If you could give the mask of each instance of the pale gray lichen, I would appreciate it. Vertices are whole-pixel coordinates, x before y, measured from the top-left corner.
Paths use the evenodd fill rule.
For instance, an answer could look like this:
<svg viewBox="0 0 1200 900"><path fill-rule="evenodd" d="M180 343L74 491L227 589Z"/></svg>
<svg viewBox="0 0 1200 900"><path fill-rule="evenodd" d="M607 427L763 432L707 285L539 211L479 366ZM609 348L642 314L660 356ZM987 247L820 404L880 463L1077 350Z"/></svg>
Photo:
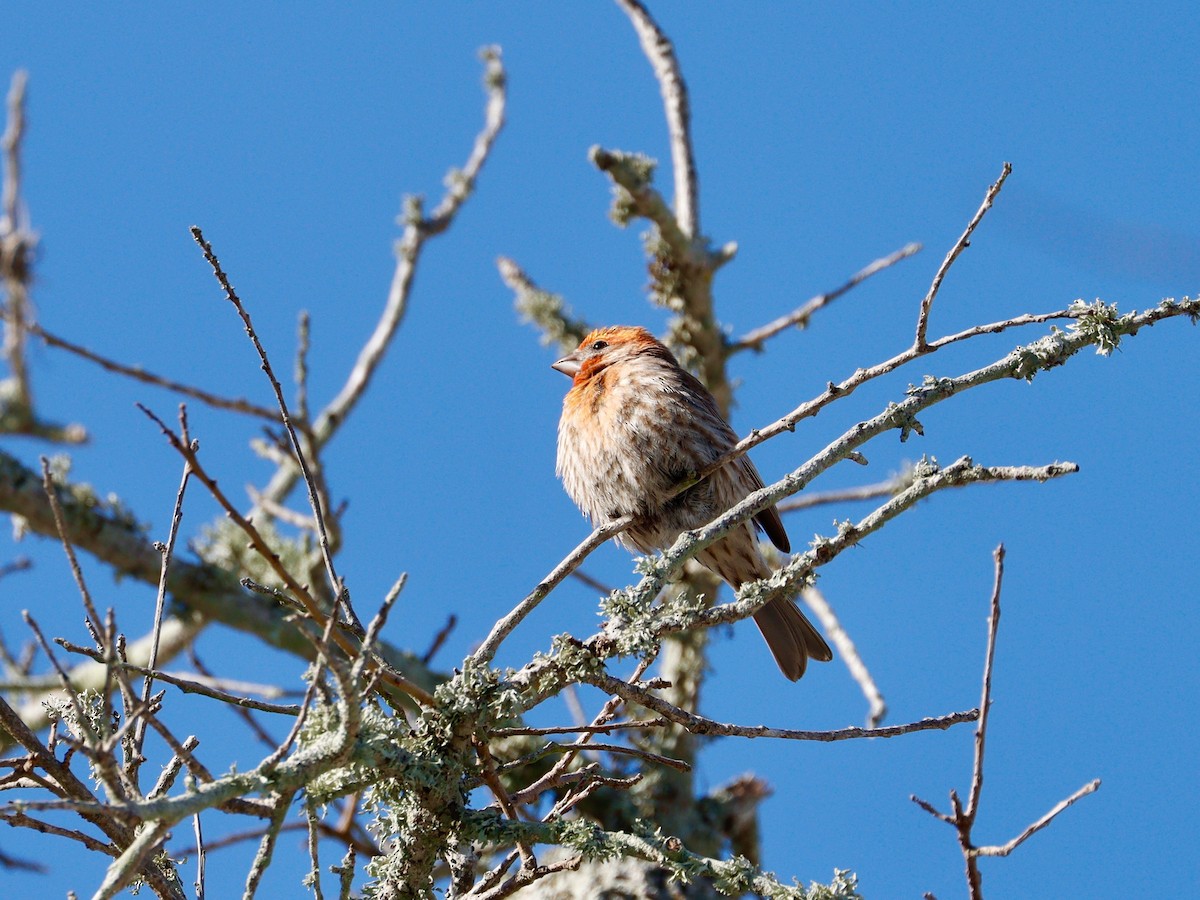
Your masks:
<svg viewBox="0 0 1200 900"><path fill-rule="evenodd" d="M1096 352L1107 357L1113 350L1118 349L1122 337L1137 330L1130 326L1135 317L1133 313L1119 315L1116 303L1106 304L1098 298L1089 304L1078 298L1068 308L1068 312L1075 316L1075 320L1070 327L1071 331L1079 333L1096 345Z"/></svg>

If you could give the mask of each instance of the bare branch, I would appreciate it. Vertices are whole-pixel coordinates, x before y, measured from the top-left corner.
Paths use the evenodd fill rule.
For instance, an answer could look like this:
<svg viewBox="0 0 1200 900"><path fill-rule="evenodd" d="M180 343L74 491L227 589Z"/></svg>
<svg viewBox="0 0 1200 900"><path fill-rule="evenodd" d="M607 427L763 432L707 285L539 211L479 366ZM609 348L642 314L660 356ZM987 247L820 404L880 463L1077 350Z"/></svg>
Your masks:
<svg viewBox="0 0 1200 900"><path fill-rule="evenodd" d="M834 645L837 651L837 657L841 659L868 702L867 728L878 727L887 714L887 707L883 696L857 650L855 645L821 591L812 585L802 590L803 600L819 621L826 636Z"/></svg>
<svg viewBox="0 0 1200 900"><path fill-rule="evenodd" d="M71 572L81 596L87 619L87 627L98 647L105 649L100 639L101 627L101 620L85 581L66 528L62 507L59 501L58 491L51 474L49 461L44 455L41 459L42 477L42 486L51 509L56 531L65 552Z"/></svg>
<svg viewBox="0 0 1200 900"><path fill-rule="evenodd" d="M196 843L197 871L195 883L196 895L196 900L204 900L205 892L206 849L201 826L200 813L193 815L194 834Z"/></svg>
<svg viewBox="0 0 1200 900"><path fill-rule="evenodd" d="M272 817L269 826L263 836L249 872L243 896L246 900L253 898L264 874L271 861L278 836L282 827L295 792L286 792L276 798Z"/></svg>
<svg viewBox="0 0 1200 900"><path fill-rule="evenodd" d="M979 710L975 709L898 725L875 728L848 727L834 730L802 730L723 723L683 710L668 703L646 689L613 677L601 671L583 675L583 680L601 689L622 697L627 703L643 706L682 726L692 734L710 736L736 736L752 738L763 737L790 740L829 742L868 738L888 738L931 729L944 730L956 724L978 720Z"/></svg>
<svg viewBox="0 0 1200 900"><path fill-rule="evenodd" d="M978 856L994 856L1003 857L1008 855L1032 835L1048 825L1058 815L1081 798L1098 790L1101 784L1100 779L1095 779L1082 787L1069 797L1061 801L1037 821L1028 826L1022 833L1005 844L1000 846L988 846L975 848L974 853Z"/></svg>
<svg viewBox="0 0 1200 900"><path fill-rule="evenodd" d="M332 595L339 596L353 623L358 624L349 596L335 570L324 514L329 502L323 496L314 477L310 462L298 435L280 383L273 370L266 352L253 326L251 318L231 284L212 248L198 227L192 225L190 232L201 249L228 301L234 306L257 353L275 396L296 462L300 468L304 482L308 490L308 497Z"/></svg>
<svg viewBox="0 0 1200 900"><path fill-rule="evenodd" d="M429 665L457 625L457 616L452 613L447 618L446 624L440 629L431 642L429 647L422 657L422 663Z"/></svg>
<svg viewBox="0 0 1200 900"><path fill-rule="evenodd" d="M492 660L501 643L540 602L564 579L579 566L590 553L610 538L620 533L634 521L633 516L625 516L597 528L563 560L512 610L495 624L487 637L471 657L476 663L485 664Z"/></svg>
<svg viewBox="0 0 1200 900"><path fill-rule="evenodd" d="M158 665L158 655L167 589L169 567L182 517L182 505L191 470L189 464L184 462L183 472L173 508L171 522L166 543L160 546L162 555L161 573L158 586L147 670L143 683L142 702L148 702L154 679L153 673ZM138 722L133 745L140 757L145 733L145 720Z"/></svg>
<svg viewBox="0 0 1200 900"><path fill-rule="evenodd" d="M245 398L226 398L200 388L182 383L147 371L139 366L130 366L103 356L48 331L38 323L30 322L25 325L27 331L39 337L49 346L61 349L94 363L104 369L140 382L153 385L199 401L213 408L247 414L276 423L280 421L279 413L266 407L255 404Z"/></svg>
<svg viewBox="0 0 1200 900"><path fill-rule="evenodd" d="M974 739L974 753L971 788L965 809L954 789L950 791L951 810L949 814L942 813L926 801L913 795L909 798L928 813L954 827L964 860L970 900L983 900L982 877L978 867L978 858L982 856L1006 856L1036 832L1047 826L1059 814L1078 800L1098 789L1101 782L1097 779L1087 784L1058 804L1005 845L978 847L973 843L972 830L977 816L983 781L984 754L991 697L992 675L1000 611L1000 598L1003 579L1005 550L1002 544L994 553L994 585L991 597L981 703Z"/></svg>
<svg viewBox="0 0 1200 900"><path fill-rule="evenodd" d="M498 728L491 731L490 735L494 737L506 737L519 735L542 736L557 734L594 732L605 734L622 730L641 730L665 725L667 720L659 718L621 722L612 722L603 724L537 727Z"/></svg>
<svg viewBox="0 0 1200 900"><path fill-rule="evenodd" d="M20 206L21 168L21 145L24 134L25 95L29 74L23 70L17 70L13 75L7 99L7 128L0 140L0 150L4 155L4 176L2 197L0 201L0 214L5 224L5 232L10 233L17 228L21 212Z"/></svg>
<svg viewBox="0 0 1200 900"><path fill-rule="evenodd" d="M884 481L852 488L831 490L822 492L806 493L779 504L777 508L781 514L813 508L818 506L870 500L882 497L893 496L912 484L912 470L910 466L903 472Z"/></svg>
<svg viewBox="0 0 1200 900"><path fill-rule="evenodd" d="M1 311L4 321L3 343L0 352L10 369L10 376L0 384L0 429L3 433L29 435L60 443L77 444L87 441L87 431L79 424L61 425L40 420L35 414L30 375L26 358L26 332L34 317L33 305L29 295L34 251L38 243L37 235L31 230L21 196L21 149L25 128L25 95L28 78L24 70L14 72L7 100L7 126L0 140L0 150L3 154L3 191L0 197L0 281L6 298Z"/></svg>
<svg viewBox="0 0 1200 900"><path fill-rule="evenodd" d="M856 273L844 284L829 292L817 295L789 314L751 331L729 345L727 353L731 354L748 349L761 351L765 341L791 327L805 329L813 315L872 276L919 252L923 247L918 243L910 243L889 255L874 261Z"/></svg>
<svg viewBox="0 0 1200 900"><path fill-rule="evenodd" d="M988 622L988 632L979 720L974 737L974 756L971 786L963 821L969 826L974 824L983 783L984 754L991 701L991 690L996 638L1000 615L1000 599L1003 580L1005 551L1002 543L994 552L995 575Z"/></svg>
<svg viewBox="0 0 1200 900"><path fill-rule="evenodd" d="M1000 177L987 190L983 202L963 233L942 262L920 307L914 348L921 350L927 348L926 335L930 311L945 276L952 265L964 249L970 245L970 239L974 231L992 205L1004 182L1012 170L1011 163L1004 162Z"/></svg>

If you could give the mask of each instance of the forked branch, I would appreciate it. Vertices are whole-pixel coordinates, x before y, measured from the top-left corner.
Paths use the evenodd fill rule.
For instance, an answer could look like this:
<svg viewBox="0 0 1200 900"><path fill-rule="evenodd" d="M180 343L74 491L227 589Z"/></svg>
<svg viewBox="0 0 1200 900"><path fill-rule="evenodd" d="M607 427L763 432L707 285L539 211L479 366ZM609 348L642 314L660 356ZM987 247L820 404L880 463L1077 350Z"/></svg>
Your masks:
<svg viewBox="0 0 1200 900"><path fill-rule="evenodd" d="M978 813L984 775L984 759L992 685L996 639L1000 615L1000 600L1003 577L1005 552L1002 544L994 551L995 579L991 597L980 712L975 733L971 787L965 809L956 791L950 790L951 813L942 813L928 802L912 795L910 799L928 813L954 827L964 860L970 900L983 900L982 880L977 861L980 856L1006 856L1036 832L1049 825L1057 815L1083 797L1097 790L1101 783L1099 779L1093 780L1059 803L1005 845L979 847L973 842L972 832Z"/></svg>

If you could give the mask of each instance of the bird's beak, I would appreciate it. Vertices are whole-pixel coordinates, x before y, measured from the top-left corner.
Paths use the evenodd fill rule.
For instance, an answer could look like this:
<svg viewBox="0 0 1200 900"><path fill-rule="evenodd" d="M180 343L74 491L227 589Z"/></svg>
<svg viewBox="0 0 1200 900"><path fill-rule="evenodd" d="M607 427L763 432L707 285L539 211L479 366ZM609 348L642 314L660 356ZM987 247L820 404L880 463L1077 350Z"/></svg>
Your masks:
<svg viewBox="0 0 1200 900"><path fill-rule="evenodd" d="M572 378L580 371L581 365L578 350L556 361L551 367L556 370Z"/></svg>

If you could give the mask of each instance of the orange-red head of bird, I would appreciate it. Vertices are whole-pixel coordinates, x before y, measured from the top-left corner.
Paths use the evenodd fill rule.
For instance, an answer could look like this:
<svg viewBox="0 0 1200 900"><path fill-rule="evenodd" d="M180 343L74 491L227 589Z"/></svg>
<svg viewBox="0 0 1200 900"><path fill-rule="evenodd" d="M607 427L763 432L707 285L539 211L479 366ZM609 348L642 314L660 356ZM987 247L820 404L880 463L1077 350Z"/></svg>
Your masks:
<svg viewBox="0 0 1200 900"><path fill-rule="evenodd" d="M655 355L664 355L674 363L669 351L650 332L640 326L610 326L593 330L585 337L576 350L553 363L551 367L572 378L576 385L589 381L611 365L647 351Z"/></svg>

